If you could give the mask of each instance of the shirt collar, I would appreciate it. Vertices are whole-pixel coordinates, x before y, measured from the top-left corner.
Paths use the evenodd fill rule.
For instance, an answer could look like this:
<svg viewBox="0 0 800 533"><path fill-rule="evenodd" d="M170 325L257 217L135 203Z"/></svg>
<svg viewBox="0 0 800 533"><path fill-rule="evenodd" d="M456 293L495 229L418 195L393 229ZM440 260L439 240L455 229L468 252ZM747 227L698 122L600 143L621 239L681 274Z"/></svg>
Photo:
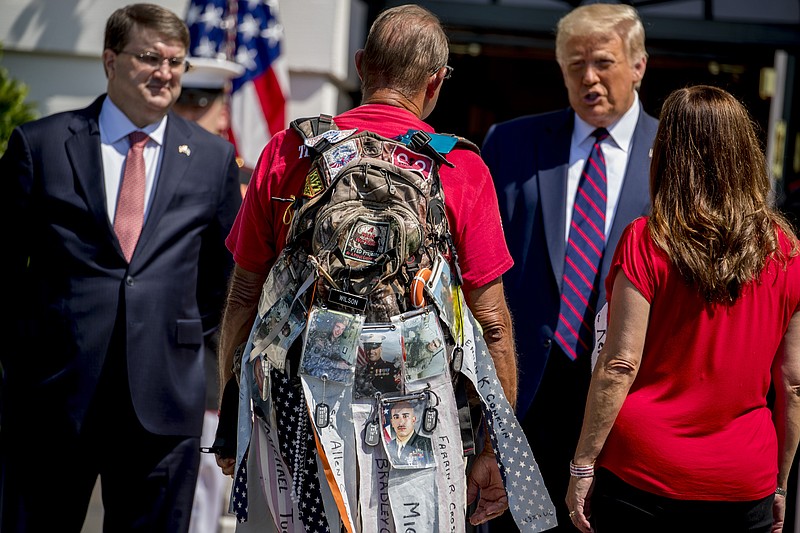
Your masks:
<svg viewBox="0 0 800 533"><path fill-rule="evenodd" d="M145 133L155 142L159 145L163 144L164 137L167 121L166 115L159 121L148 125L142 128L137 128L123 112L113 103L109 97L106 97L103 102L99 118L99 123L101 135L101 142L105 144L114 144L126 137L134 131L141 131Z"/></svg>
<svg viewBox="0 0 800 533"><path fill-rule="evenodd" d="M638 96L638 92L634 91L635 100L629 109L617 121L607 128L610 137L622 151L628 152L631 144L635 128L637 123L641 105ZM578 144L583 144L589 138L596 128L583 120L575 113L575 122L573 132L573 140L578 141Z"/></svg>

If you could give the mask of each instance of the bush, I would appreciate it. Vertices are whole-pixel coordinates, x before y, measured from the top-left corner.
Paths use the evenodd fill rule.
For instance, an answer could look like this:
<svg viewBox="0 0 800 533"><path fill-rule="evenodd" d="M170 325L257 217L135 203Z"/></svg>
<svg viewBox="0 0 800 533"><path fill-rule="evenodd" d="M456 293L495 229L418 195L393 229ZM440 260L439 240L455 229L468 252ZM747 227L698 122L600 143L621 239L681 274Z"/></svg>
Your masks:
<svg viewBox="0 0 800 533"><path fill-rule="evenodd" d="M28 92L27 86L11 77L5 68L0 67L0 157L5 152L8 140L14 128L19 125L37 118L34 104L24 102Z"/></svg>

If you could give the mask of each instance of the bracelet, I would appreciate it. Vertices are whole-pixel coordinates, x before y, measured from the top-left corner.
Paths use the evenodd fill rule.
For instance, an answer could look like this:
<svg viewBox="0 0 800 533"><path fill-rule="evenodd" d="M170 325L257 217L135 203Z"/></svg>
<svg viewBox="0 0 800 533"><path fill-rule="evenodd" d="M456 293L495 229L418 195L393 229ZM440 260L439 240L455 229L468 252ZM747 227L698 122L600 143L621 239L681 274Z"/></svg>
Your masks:
<svg viewBox="0 0 800 533"><path fill-rule="evenodd" d="M594 469L594 463L587 465L575 465L571 460L569 467L571 476L577 478L591 478L595 476Z"/></svg>
<svg viewBox="0 0 800 533"><path fill-rule="evenodd" d="M787 495L787 489L781 487L777 487L775 490L775 494L781 496L786 497Z"/></svg>

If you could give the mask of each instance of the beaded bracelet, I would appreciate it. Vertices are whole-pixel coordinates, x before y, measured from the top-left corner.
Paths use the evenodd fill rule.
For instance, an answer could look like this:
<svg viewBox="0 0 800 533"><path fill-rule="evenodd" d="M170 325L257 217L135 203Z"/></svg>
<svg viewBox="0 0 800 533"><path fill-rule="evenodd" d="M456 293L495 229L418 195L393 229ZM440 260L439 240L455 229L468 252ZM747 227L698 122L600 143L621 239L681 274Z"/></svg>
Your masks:
<svg viewBox="0 0 800 533"><path fill-rule="evenodd" d="M589 478L594 477L594 463L587 465L575 465L571 460L569 467L571 476L577 478Z"/></svg>
<svg viewBox="0 0 800 533"><path fill-rule="evenodd" d="M775 494L778 495L785 497L786 497L787 493L787 489L781 487L777 487L775 490Z"/></svg>

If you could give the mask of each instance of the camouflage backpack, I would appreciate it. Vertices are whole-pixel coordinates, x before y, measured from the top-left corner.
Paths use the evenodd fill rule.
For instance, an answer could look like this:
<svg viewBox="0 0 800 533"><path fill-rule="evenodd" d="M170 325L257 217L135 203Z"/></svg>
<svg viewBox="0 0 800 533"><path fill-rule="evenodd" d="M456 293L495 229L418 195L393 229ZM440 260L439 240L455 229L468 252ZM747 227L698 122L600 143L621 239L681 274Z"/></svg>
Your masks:
<svg viewBox="0 0 800 533"><path fill-rule="evenodd" d="M317 301L364 315L367 323L383 322L410 309L409 285L418 269L429 267L438 252L450 257L457 268L457 257L449 231L439 171L440 164L452 166L444 157L458 144L478 151L474 144L455 136L412 131L397 139L386 138L368 131L339 130L328 115L292 121L292 126L302 137L313 161L287 237L287 247L298 247L314 258L322 281L317 287Z"/></svg>

